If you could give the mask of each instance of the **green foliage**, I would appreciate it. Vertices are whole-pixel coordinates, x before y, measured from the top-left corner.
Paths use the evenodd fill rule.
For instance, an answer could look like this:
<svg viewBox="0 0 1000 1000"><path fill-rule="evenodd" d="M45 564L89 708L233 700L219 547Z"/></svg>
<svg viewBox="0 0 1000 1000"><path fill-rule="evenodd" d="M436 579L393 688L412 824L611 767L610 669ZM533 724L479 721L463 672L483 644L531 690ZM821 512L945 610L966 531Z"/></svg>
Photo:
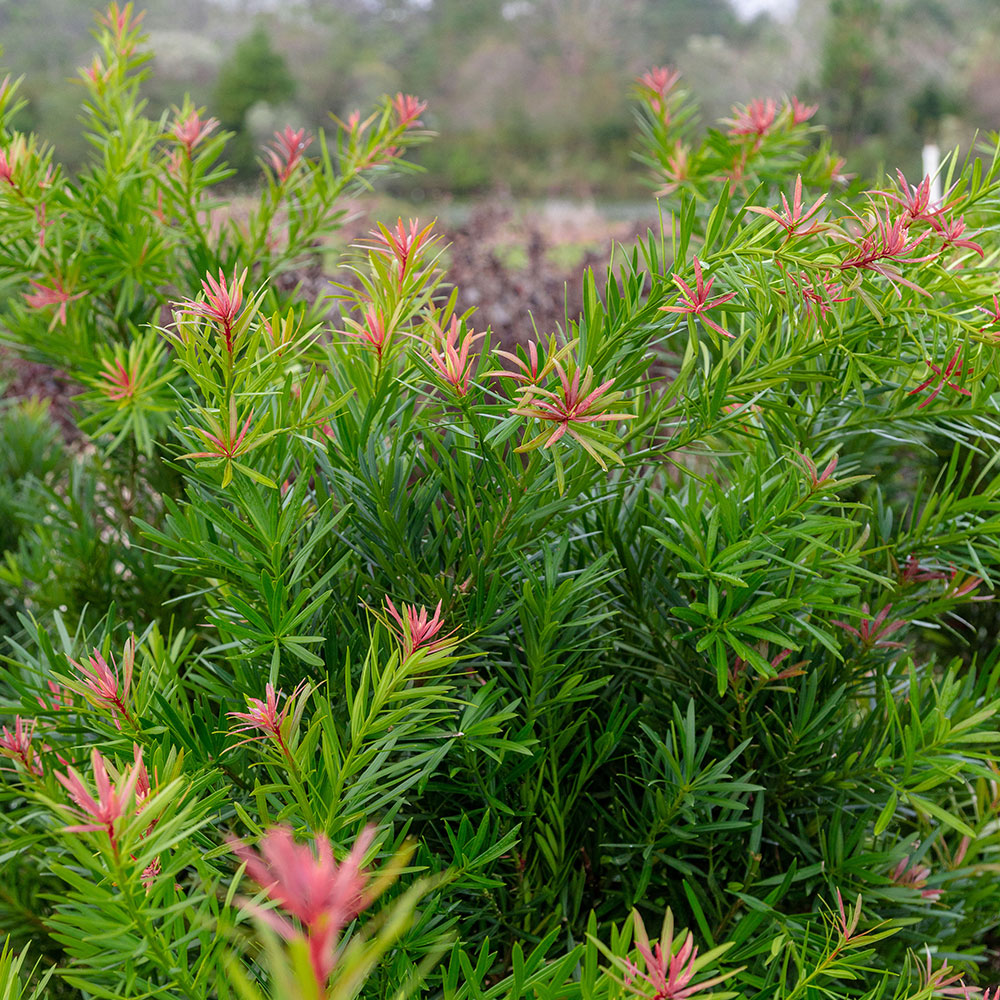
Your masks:
<svg viewBox="0 0 1000 1000"><path fill-rule="evenodd" d="M901 178L845 189L827 148L815 149L804 108L754 103L699 140L693 105L662 69L639 81L644 160L663 189L664 225L584 280L582 314L517 351L498 350L447 288L432 225L378 225L344 262L332 303L303 304L275 278L301 263L339 218L338 198L415 138L423 103L401 94L308 147L294 130L279 135L247 223L214 224L209 211L226 140L187 103L170 123L144 119L137 91L143 51L129 7L104 17L100 58L85 75L93 161L79 177L54 169L44 144L3 124L0 194L12 222L0 261L7 340L24 354L60 360L78 383L87 446L66 460L33 403L3 412L18 531L2 577L16 592L0 675L0 842L0 984L13 997L27 990L25 946L64 997L598 999L671 996L928 1000L981 978L998 925L997 655L984 611L1000 569L1000 495L995 224L1000 153L946 165L946 206Z"/></svg>

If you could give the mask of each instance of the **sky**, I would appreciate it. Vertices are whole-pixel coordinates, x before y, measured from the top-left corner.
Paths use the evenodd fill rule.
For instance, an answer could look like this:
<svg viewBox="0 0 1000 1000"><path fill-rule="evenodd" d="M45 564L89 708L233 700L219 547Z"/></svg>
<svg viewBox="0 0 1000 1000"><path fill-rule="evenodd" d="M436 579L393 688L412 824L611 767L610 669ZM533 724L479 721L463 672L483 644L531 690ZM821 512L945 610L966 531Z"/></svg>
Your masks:
<svg viewBox="0 0 1000 1000"><path fill-rule="evenodd" d="M747 19L751 18L762 12L767 12L778 17L783 17L791 14L796 5L796 0L731 0L732 5L740 16Z"/></svg>

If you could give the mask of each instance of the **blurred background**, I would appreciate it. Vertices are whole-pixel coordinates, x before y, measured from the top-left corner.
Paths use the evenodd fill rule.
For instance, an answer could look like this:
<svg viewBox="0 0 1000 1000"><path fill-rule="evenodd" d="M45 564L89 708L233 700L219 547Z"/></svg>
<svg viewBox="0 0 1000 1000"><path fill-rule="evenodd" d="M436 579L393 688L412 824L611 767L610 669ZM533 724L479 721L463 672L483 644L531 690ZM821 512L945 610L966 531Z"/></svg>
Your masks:
<svg viewBox="0 0 1000 1000"><path fill-rule="evenodd" d="M705 123L723 117L734 102L792 93L821 107L815 121L828 127L851 170L865 174L887 167L917 173L922 142L934 138L945 148L969 144L975 131L1000 128L1000 3L996 0L143 0L154 59L146 94L154 115L181 102L186 91L237 136L229 155L245 183L256 177L255 155L276 128L288 124L316 129L387 92L413 92L430 103L423 121L440 135L416 154L426 172L399 180L393 193L409 202L451 196L465 199L498 193L523 198L617 201L648 197L641 170L629 156L636 142L629 105L630 82L645 68L665 62L681 69L684 84L701 103ZM85 154L76 118L81 93L66 82L90 59L95 0L0 0L0 38L6 70L26 77L23 93L32 100L20 123L55 145L58 158L73 167Z"/></svg>
<svg viewBox="0 0 1000 1000"><path fill-rule="evenodd" d="M416 216L424 222L437 218L450 279L459 290L459 309L477 308L477 325L508 344L557 327L580 310L581 275L588 266L604 271L613 241L625 242L659 224L651 186L631 154L638 144L630 93L635 77L653 64L675 65L709 125L728 114L734 103L793 94L820 107L814 122L828 127L849 171L868 178L900 166L911 180L920 176L922 144L935 139L943 149L971 147L976 131L1000 129L1000 0L141 0L153 57L144 93L154 117L182 103L186 92L235 135L226 152L238 186L249 190L261 177L256 158L275 130L288 124L314 131L390 92L414 93L429 103L422 120L438 137L410 154L425 170L380 183L377 193L352 205L344 230L316 271L294 276L310 299L330 293L330 275L341 251L376 222ZM54 145L57 159L74 169L87 155L78 120L81 89L71 83L93 56L94 9L105 0L0 0L0 32L5 70L25 78L22 94L31 99L18 124ZM9 393L53 398L54 412L67 426L72 385L47 369L13 362L0 351L0 381ZM242 197L235 191L230 208L238 214Z"/></svg>

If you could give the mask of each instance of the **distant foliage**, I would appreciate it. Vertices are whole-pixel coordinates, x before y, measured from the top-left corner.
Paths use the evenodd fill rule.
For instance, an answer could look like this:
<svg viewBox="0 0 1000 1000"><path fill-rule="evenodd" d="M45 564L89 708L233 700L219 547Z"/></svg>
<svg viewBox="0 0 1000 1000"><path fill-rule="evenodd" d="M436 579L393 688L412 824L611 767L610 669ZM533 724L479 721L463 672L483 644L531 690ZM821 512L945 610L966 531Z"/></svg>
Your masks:
<svg viewBox="0 0 1000 1000"><path fill-rule="evenodd" d="M663 225L584 280L582 314L514 351L500 351L472 312L458 313L433 224L400 220L371 229L338 270L337 314L299 302L290 280L339 222L343 195L401 158L423 136L424 102L404 92L337 122L329 137L288 126L261 152L260 194L245 216L216 198L228 135L190 104L158 123L141 113L142 35L132 9L112 6L99 22L99 53L81 73L91 159L78 174L61 171L41 138L14 130L16 84L0 99L0 202L8 228L0 253L5 341L24 355L59 363L84 389L76 399L86 444L64 455L33 404L0 413L3 439L16 447L17 527L0 574L5 613L0 732L0 988L7 997L521 1000L908 999L973 995L993 980L1000 909L997 738L1000 666L990 608L1000 565L1000 334L995 239L1000 149L944 166L943 199L903 176L849 186L801 101L753 99L702 135L678 74L660 66L636 81L643 159L660 193Z"/></svg>
<svg viewBox="0 0 1000 1000"><path fill-rule="evenodd" d="M238 43L228 61L221 66L215 88L214 105L223 128L233 133L233 138L227 148L228 159L240 175L250 173L254 166L253 137L249 130L248 113L256 104L279 106L295 98L296 85L284 57L273 48L266 28L259 22L250 33Z"/></svg>

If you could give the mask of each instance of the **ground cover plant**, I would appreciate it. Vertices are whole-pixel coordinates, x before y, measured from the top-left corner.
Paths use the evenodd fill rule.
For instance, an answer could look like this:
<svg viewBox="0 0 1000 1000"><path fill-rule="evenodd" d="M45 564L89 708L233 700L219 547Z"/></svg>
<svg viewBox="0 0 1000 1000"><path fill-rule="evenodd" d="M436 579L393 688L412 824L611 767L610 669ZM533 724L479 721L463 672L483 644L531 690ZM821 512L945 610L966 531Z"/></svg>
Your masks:
<svg viewBox="0 0 1000 1000"><path fill-rule="evenodd" d="M3 409L3 678L0 979L6 996L103 997L769 998L974 996L994 983L1000 915L994 582L1000 566L1000 314L996 294L998 160L994 143L945 165L940 201L926 179L849 183L797 100L757 99L705 130L674 73L657 67L636 83L642 150L660 197L663 227L585 279L582 315L511 352L454 307L432 222L379 224L345 259L337 302L300 302L293 277L339 221L339 196L393 166L421 133L422 102L402 93L315 136L287 129L264 154L259 206L243 220L221 211L225 135L191 106L155 123L144 117L137 90L146 56L138 17L113 5L98 24L99 55L80 75L93 160L79 175L64 174L40 139L11 129L17 86L8 80L0 100L3 338L27 357L59 364L86 390L76 398L85 446L63 447L36 403Z"/></svg>

